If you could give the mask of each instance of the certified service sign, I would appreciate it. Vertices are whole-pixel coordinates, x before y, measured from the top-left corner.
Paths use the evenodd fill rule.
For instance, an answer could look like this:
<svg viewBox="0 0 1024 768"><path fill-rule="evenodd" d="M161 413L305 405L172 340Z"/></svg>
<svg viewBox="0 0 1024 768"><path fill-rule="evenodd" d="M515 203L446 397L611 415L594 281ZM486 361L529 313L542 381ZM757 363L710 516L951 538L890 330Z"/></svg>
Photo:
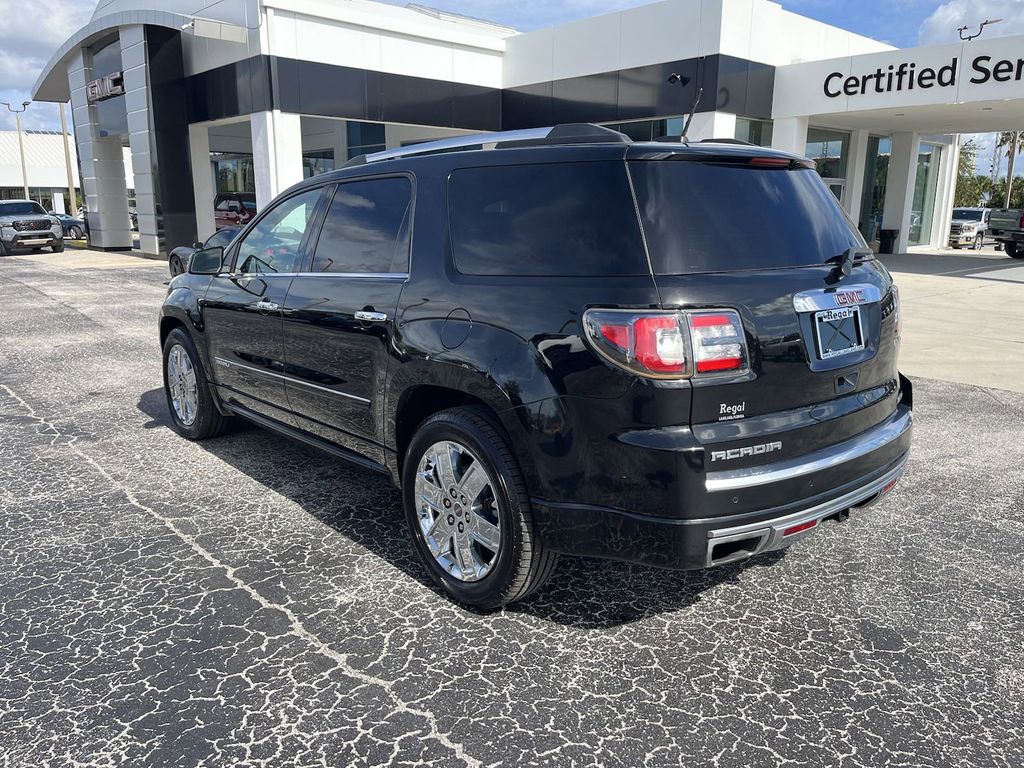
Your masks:
<svg viewBox="0 0 1024 768"><path fill-rule="evenodd" d="M909 61L877 68L873 71L847 75L838 71L829 74L824 78L823 90L826 97L855 96L870 93L886 93L934 88L949 88L957 85L960 61L958 57L953 57L949 63L940 67L919 66L917 62ZM991 55L979 55L972 59L969 72L964 73L972 84L1019 82L1024 74L1024 58L994 60Z"/></svg>

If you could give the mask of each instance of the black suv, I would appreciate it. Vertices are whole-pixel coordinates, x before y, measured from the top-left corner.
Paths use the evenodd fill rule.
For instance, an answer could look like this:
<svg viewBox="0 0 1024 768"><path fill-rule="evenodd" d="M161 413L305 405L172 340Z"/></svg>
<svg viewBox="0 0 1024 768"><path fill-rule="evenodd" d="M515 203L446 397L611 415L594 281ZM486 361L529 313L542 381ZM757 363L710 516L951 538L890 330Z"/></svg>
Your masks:
<svg viewBox="0 0 1024 768"><path fill-rule="evenodd" d="M295 186L270 204L229 246L198 251L188 273L173 279L159 319L167 397L175 429L192 440L215 436L235 414L387 474L401 487L411 537L430 575L452 598L487 609L524 597L544 584L560 554L606 557L672 568L708 567L787 546L822 523L870 503L894 484L907 462L912 422L911 383L897 371L901 313L896 288L807 159L735 142L636 143L608 129L585 125L448 140L370 155Z"/></svg>

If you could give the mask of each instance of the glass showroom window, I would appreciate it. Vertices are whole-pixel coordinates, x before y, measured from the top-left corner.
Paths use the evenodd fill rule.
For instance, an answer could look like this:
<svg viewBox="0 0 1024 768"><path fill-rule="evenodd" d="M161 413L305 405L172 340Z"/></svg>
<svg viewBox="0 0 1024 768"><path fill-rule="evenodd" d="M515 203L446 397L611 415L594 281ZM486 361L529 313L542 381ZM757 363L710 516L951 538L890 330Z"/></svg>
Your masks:
<svg viewBox="0 0 1024 768"><path fill-rule="evenodd" d="M771 120L758 120L738 117L736 121L735 139L764 147L771 147L773 124Z"/></svg>
<svg viewBox="0 0 1024 768"><path fill-rule="evenodd" d="M836 197L841 202L846 183L848 154L850 138L850 133L818 128L808 128L806 155L815 162L819 174Z"/></svg>
<svg viewBox="0 0 1024 768"><path fill-rule="evenodd" d="M610 124L606 124L607 127L625 134L635 141L650 141L665 136L677 136L681 135L684 121L684 117L670 117L656 120L644 120Z"/></svg>
<svg viewBox="0 0 1024 768"><path fill-rule="evenodd" d="M887 137L869 136L865 164L864 188L858 224L860 231L868 243L880 239L880 235L887 184L887 177L892 148L891 139Z"/></svg>
<svg viewBox="0 0 1024 768"><path fill-rule="evenodd" d="M909 245L927 245L931 239L942 147L936 144L931 144L922 142L919 151L910 219Z"/></svg>
<svg viewBox="0 0 1024 768"><path fill-rule="evenodd" d="M303 151L303 178L308 178L335 170L335 161L334 152L331 148L325 150Z"/></svg>
<svg viewBox="0 0 1024 768"><path fill-rule="evenodd" d="M360 155L386 150L385 125L378 123L373 123L350 120L346 122L347 152L347 159L351 159Z"/></svg>

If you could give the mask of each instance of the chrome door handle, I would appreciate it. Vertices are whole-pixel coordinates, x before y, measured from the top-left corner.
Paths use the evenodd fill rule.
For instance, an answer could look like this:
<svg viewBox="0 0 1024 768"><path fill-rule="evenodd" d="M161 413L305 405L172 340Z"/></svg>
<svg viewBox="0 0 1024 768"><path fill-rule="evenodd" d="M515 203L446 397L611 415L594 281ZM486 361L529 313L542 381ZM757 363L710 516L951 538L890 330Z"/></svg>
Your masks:
<svg viewBox="0 0 1024 768"><path fill-rule="evenodd" d="M279 309L279 305L273 302L265 300L261 300L255 304L256 308L267 311L274 311Z"/></svg>
<svg viewBox="0 0 1024 768"><path fill-rule="evenodd" d="M365 322L385 322L388 318L387 314L380 312L359 310L361 311L356 311L354 315L355 319Z"/></svg>

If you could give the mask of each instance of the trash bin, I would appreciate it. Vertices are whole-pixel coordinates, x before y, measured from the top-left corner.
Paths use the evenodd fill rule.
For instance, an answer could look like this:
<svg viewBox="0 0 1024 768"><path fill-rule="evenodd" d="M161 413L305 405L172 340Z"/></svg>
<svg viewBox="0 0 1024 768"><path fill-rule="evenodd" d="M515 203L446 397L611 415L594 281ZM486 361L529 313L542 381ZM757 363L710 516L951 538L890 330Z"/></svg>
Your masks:
<svg viewBox="0 0 1024 768"><path fill-rule="evenodd" d="M880 245L879 252L883 254L892 254L899 236L899 229L880 229Z"/></svg>

